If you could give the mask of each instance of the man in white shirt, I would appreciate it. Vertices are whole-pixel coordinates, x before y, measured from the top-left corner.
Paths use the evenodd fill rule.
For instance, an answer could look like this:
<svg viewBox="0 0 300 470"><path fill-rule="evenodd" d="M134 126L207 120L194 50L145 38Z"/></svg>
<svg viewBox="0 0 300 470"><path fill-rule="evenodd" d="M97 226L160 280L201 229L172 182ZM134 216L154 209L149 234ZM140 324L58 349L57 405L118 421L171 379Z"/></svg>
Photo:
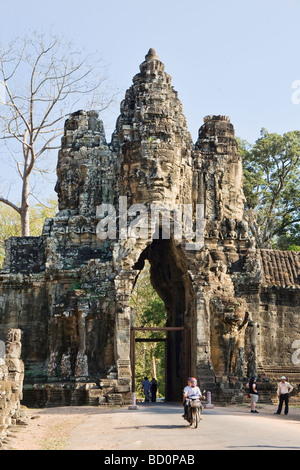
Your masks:
<svg viewBox="0 0 300 470"><path fill-rule="evenodd" d="M187 419L187 408L186 399L192 396L195 396L199 398L204 398L202 395L200 388L197 385L197 380L193 377L188 379L188 384L184 389L183 393L183 397L184 415L183 414L184 419Z"/></svg>
<svg viewBox="0 0 300 470"><path fill-rule="evenodd" d="M282 376L280 382L278 383L277 394L279 398L279 405L276 413L274 414L281 414L283 403L284 401L285 405L285 409L284 412L286 416L288 413L288 406L289 394L293 389L294 388L290 383L286 381L286 377Z"/></svg>

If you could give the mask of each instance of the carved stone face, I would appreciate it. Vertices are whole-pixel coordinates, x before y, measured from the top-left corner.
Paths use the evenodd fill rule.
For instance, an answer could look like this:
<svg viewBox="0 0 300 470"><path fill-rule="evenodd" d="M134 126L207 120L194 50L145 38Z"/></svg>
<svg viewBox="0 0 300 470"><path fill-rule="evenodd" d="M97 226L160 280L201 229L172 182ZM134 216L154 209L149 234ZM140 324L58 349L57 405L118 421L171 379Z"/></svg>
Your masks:
<svg viewBox="0 0 300 470"><path fill-rule="evenodd" d="M129 149L124 152L124 157L121 174L123 174L124 188L128 192L133 204L139 203L143 204L159 202L167 204L171 204L176 202L179 192L180 168L179 164L181 163L174 150L166 150L158 143L149 143L147 148Z"/></svg>
<svg viewBox="0 0 300 470"><path fill-rule="evenodd" d="M140 67L140 73L134 77L133 84L127 91L121 106L121 113L117 121L116 131L115 135L121 150L120 187L122 195L126 195L134 203L145 204L159 202L172 205L179 202L179 198L182 192L184 177L184 166L188 164L185 160L193 145L191 137L187 130L187 124L183 112L182 105L175 91L171 85L171 77L164 70L164 66L159 60L154 50L150 49Z"/></svg>

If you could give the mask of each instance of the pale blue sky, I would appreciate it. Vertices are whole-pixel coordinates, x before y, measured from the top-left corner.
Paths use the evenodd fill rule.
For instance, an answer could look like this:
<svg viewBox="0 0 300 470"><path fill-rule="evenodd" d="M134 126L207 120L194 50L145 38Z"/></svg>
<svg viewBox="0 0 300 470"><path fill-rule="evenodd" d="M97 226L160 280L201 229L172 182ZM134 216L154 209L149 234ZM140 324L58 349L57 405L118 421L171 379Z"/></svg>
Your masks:
<svg viewBox="0 0 300 470"><path fill-rule="evenodd" d="M139 70L139 66L151 46L155 49L166 70L172 76L172 83L182 102L189 129L195 142L204 116L211 114L223 114L229 116L238 136L253 143L259 136L260 130L263 126L270 132L281 133L299 128L300 104L292 103L292 83L300 79L300 4L299 0L205 0L153 0L148 3L136 0L54 0L43 2L37 0L4 2L0 0L2 4L1 15L0 39L2 43L18 35L23 36L28 28L56 33L74 41L77 47L82 47L91 52L98 51L109 66L108 70L111 80L120 90L120 101L132 82L132 78ZM119 111L117 106L104 119L108 142Z"/></svg>

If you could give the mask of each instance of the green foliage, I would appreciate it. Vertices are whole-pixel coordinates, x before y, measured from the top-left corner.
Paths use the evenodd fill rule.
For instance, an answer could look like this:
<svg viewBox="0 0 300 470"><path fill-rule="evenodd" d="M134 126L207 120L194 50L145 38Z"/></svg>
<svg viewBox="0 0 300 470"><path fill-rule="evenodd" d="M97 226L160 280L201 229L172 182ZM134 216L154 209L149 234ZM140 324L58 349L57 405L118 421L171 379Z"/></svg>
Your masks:
<svg viewBox="0 0 300 470"><path fill-rule="evenodd" d="M262 129L260 138L252 145L243 140L239 140L240 151L243 157L244 175L244 191L247 202L246 207L251 230L256 239L258 246L263 247L271 243L275 246L280 237L287 237L291 230L295 232L297 222L300 222L300 209L299 205L300 195L300 131L294 131L283 134L269 133L266 129Z"/></svg>
<svg viewBox="0 0 300 470"><path fill-rule="evenodd" d="M12 208L4 203L0 203L0 267L2 266L5 256L5 240L14 236L21 236L21 222L19 214ZM41 235L45 219L48 218L53 217L57 211L57 201L52 199L47 201L45 205L41 204L38 204L30 208L30 227L32 236L37 236Z"/></svg>
<svg viewBox="0 0 300 470"><path fill-rule="evenodd" d="M288 248L289 251L300 251L300 246L294 245L290 245Z"/></svg>
<svg viewBox="0 0 300 470"><path fill-rule="evenodd" d="M274 247L280 249L285 250L296 251L300 251L300 224L296 223L295 223L283 234L279 236L274 244Z"/></svg>
<svg viewBox="0 0 300 470"><path fill-rule="evenodd" d="M69 289L70 291L74 291L82 289L81 288L81 284L80 280L75 280L71 285Z"/></svg>
<svg viewBox="0 0 300 470"><path fill-rule="evenodd" d="M164 303L153 288L151 284L150 275L150 265L147 263L139 276L131 298L131 303L134 313L134 327L164 327L166 323L166 313ZM143 396L141 383L146 375L150 380L155 374L159 384L159 392L160 396L164 396L165 386L165 342L136 342L136 367L135 371L136 381L136 391L139 396ZM136 332L136 338L152 339L161 338L165 338L165 332L148 331L144 332Z"/></svg>

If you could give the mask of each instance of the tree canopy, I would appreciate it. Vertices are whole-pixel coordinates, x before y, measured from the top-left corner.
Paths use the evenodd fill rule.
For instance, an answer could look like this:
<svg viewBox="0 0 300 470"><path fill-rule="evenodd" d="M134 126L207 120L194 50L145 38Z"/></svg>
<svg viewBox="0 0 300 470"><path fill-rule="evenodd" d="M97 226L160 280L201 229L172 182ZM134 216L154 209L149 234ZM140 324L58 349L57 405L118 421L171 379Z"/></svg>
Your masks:
<svg viewBox="0 0 300 470"><path fill-rule="evenodd" d="M21 223L20 218L16 212L10 207L5 204L1 205L0 218L0 267L1 269L5 256L5 241L11 237L16 236L21 236ZM40 236L41 234L45 219L52 217L57 213L57 200L48 200L46 205L40 203L30 207L30 229L33 236Z"/></svg>
<svg viewBox="0 0 300 470"><path fill-rule="evenodd" d="M240 148L243 157L244 175L244 191L247 202L246 211L250 229L259 247L273 246L282 249L286 249L290 246L299 244L300 201L300 131L292 131L281 135L269 132L263 128L259 139L252 145L243 140L239 140Z"/></svg>

